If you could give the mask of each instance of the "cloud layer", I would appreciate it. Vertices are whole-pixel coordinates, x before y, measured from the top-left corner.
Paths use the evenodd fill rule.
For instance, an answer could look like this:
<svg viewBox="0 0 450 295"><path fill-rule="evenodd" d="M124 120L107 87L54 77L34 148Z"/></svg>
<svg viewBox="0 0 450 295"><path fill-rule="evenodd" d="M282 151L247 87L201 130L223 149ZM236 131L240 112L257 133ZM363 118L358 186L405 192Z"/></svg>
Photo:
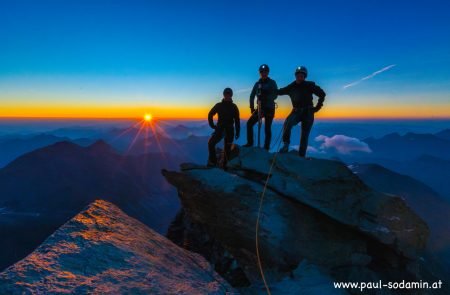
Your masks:
<svg viewBox="0 0 450 295"><path fill-rule="evenodd" d="M334 150L339 153L345 155L350 154L353 152L360 152L371 153L372 151L367 143L363 142L356 138L350 137L343 135L336 135L329 137L324 135L320 135L315 138L316 142L320 143L320 146L318 152L325 152L330 150Z"/></svg>

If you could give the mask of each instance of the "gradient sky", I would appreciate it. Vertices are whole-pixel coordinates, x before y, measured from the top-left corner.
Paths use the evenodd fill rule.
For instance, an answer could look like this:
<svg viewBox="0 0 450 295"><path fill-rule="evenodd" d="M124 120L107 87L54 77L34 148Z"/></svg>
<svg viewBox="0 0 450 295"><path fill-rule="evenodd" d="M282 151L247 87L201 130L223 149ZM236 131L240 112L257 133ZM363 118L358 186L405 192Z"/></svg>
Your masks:
<svg viewBox="0 0 450 295"><path fill-rule="evenodd" d="M189 118L204 117L211 106L220 99L223 88L229 86L235 90L235 100L242 109L243 118L249 115L248 100L249 90L258 77L257 68L262 62L271 65L271 75L281 87L293 81L293 71L298 64L308 66L310 73L309 79L322 86L328 95L320 117L389 117L393 118L412 117L440 118L450 116L450 1L162 1L43 1L0 1L0 117L138 117L149 111L156 117ZM285 115L290 106L289 97L278 97L279 104L278 117Z"/></svg>

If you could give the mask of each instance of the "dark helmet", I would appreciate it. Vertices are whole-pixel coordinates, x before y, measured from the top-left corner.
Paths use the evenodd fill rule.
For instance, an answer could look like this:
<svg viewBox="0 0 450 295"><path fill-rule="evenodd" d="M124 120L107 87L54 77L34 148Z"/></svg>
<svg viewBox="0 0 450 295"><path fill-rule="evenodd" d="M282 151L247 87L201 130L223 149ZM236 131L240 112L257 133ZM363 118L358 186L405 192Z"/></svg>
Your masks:
<svg viewBox="0 0 450 295"><path fill-rule="evenodd" d="M269 66L266 64L262 64L259 68L259 72L261 72L265 71L269 72L270 70Z"/></svg>
<svg viewBox="0 0 450 295"><path fill-rule="evenodd" d="M228 93L229 95L230 93L232 97L233 95L233 90L230 88L228 87L224 89L223 92L224 95Z"/></svg>
<svg viewBox="0 0 450 295"><path fill-rule="evenodd" d="M296 74L300 73L304 74L305 79L306 78L308 74L308 71L306 67L304 66L301 66L297 67L295 71L295 75L298 75Z"/></svg>

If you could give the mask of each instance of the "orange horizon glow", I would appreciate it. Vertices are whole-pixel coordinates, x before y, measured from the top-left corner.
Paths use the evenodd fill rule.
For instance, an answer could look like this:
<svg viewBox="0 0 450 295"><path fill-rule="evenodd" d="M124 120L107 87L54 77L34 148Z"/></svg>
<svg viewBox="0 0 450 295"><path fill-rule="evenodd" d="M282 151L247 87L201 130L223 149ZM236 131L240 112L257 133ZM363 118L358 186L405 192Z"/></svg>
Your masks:
<svg viewBox="0 0 450 295"><path fill-rule="evenodd" d="M65 105L42 105L6 106L0 106L0 118L7 119L22 118L73 119L142 119L148 121L155 119L206 119L209 111L209 107L199 106L130 106L119 105L99 106L87 105L83 106ZM387 107L380 106L329 105L325 107L316 115L317 119L450 119L450 105L395 105ZM290 112L290 107L279 107L276 112L276 119L284 119ZM239 105L242 119L247 119L250 114L246 106ZM145 118L150 116L150 120Z"/></svg>

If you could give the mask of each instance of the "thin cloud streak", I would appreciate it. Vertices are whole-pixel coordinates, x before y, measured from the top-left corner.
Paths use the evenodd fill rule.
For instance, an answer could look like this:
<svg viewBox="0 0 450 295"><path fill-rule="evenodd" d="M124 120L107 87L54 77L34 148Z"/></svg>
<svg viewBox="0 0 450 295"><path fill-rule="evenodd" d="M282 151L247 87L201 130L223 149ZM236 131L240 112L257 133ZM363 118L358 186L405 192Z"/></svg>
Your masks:
<svg viewBox="0 0 450 295"><path fill-rule="evenodd" d="M369 75L347 85L343 86L343 89L347 89L347 88L355 86L364 81L372 78L396 66L396 64L392 64L390 65L385 67L377 71L376 71Z"/></svg>

